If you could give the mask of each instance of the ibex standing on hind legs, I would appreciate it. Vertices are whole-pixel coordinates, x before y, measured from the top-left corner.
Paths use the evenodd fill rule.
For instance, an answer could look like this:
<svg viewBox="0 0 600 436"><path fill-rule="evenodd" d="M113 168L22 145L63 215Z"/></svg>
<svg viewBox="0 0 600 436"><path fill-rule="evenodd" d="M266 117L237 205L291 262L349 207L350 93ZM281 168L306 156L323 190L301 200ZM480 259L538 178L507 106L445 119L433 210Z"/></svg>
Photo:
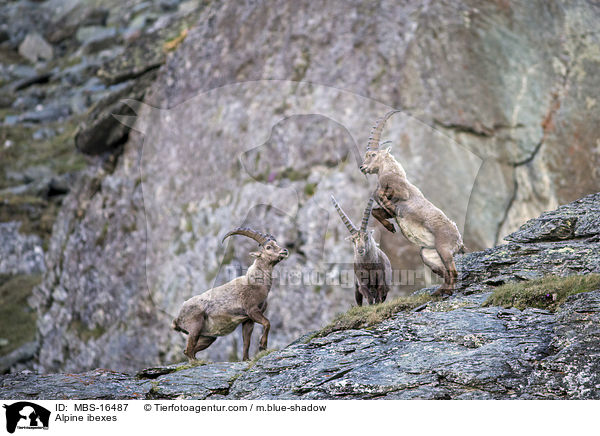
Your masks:
<svg viewBox="0 0 600 436"><path fill-rule="evenodd" d="M184 302L177 317L173 320L172 328L188 334L187 346L184 353L190 360L194 360L196 353L208 347L219 337L233 332L240 323L242 324L243 342L243 360L247 360L254 323L263 325L263 331L258 350L266 350L270 323L264 315L267 305L267 299L272 283L272 274L274 266L289 255L288 250L280 248L272 235L262 233L246 228L238 228L226 234L223 239L233 235L241 235L249 237L257 241L261 247L259 251L249 254L256 258L244 276L238 277L223 285L211 289Z"/></svg>
<svg viewBox="0 0 600 436"><path fill-rule="evenodd" d="M354 250L355 294L356 303L361 307L364 297L369 304L382 303L386 298L388 291L388 287L392 277L391 263L383 251L379 249L372 236L373 230L369 231L367 227L373 203L373 198L370 199L364 212L360 229L356 229L353 224L341 208L333 196L330 197L334 206L350 233L349 239L353 242Z"/></svg>
<svg viewBox="0 0 600 436"><path fill-rule="evenodd" d="M432 271L443 278L444 282L433 295L453 294L457 273L453 257L457 252L465 252L461 235L455 223L448 218L443 212L426 199L419 189L408 181L404 169L390 153L390 147L385 150L380 149L380 137L386 121L393 114L400 111L390 111L374 125L368 142L366 155L360 170L366 174L377 174L378 184L374 197L380 207L373 209L372 214L388 231L395 232L395 227L388 219L395 219L402 233L410 242L421 247L420 255L423 261Z"/></svg>

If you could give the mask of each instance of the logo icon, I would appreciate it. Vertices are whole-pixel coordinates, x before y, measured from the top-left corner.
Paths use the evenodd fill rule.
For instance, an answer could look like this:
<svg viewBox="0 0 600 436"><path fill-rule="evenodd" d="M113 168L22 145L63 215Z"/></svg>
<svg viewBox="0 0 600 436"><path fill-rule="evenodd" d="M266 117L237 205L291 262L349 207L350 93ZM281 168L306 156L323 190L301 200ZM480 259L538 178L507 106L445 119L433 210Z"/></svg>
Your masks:
<svg viewBox="0 0 600 436"><path fill-rule="evenodd" d="M7 405L2 405L6 410L6 428L9 433L14 433L17 428L22 429L48 429L50 415L50 411L43 407L31 402L22 401Z"/></svg>

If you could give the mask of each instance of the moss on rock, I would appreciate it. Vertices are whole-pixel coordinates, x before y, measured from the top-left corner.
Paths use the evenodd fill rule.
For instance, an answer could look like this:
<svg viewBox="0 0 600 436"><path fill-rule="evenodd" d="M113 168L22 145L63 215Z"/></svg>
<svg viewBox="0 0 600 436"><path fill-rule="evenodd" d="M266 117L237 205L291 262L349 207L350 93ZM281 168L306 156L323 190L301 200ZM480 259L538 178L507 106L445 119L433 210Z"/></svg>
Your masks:
<svg viewBox="0 0 600 436"><path fill-rule="evenodd" d="M336 331L363 328L377 324L392 317L396 312L412 310L432 300L431 295L424 293L398 297L393 300L379 304L367 306L357 306L353 307L345 313L339 315L328 325L311 337L322 337Z"/></svg>
<svg viewBox="0 0 600 436"><path fill-rule="evenodd" d="M47 124L47 127L58 132L55 136L42 140L33 140L33 132L40 128L20 125L16 126L4 126L0 135L0 141L3 145L7 141L13 144L9 147L0 147L0 189L12 186L16 183L6 178L6 171L18 172L30 167L40 165L46 166L58 175L78 171L86 167L86 162L83 156L75 151L73 138L78 120L73 119L68 122Z"/></svg>
<svg viewBox="0 0 600 436"><path fill-rule="evenodd" d="M564 277L559 277L554 275L550 275L539 279L529 281L514 283L510 283L497 287L489 298L484 302L484 306L501 306L506 308L513 307L522 310L526 308L531 307L555 311L560 305L564 303L569 296L584 292L600 289L600 274L588 274L586 275L575 275Z"/></svg>

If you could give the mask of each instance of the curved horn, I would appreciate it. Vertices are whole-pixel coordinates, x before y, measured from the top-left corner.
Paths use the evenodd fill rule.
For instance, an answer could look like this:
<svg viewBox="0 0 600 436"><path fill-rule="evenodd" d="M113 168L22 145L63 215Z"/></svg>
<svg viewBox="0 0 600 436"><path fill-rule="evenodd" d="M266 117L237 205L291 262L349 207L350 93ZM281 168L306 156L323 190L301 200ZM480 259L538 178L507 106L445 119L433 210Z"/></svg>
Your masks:
<svg viewBox="0 0 600 436"><path fill-rule="evenodd" d="M372 208L373 208L373 203L374 199L375 198L371 197L364 211L360 230L361 232L365 232L367 229L368 222L370 217Z"/></svg>
<svg viewBox="0 0 600 436"><path fill-rule="evenodd" d="M367 150L377 150L379 147L380 137L386 122L393 114L397 112L402 112L399 110L394 110L388 112L381 118L376 122L372 129L367 146Z"/></svg>
<svg viewBox="0 0 600 436"><path fill-rule="evenodd" d="M276 240L273 236L269 234L264 234L249 228L237 228L227 233L222 240L222 244L226 238L233 235L241 235L246 236L257 241L260 245L264 245L266 243L270 240Z"/></svg>
<svg viewBox="0 0 600 436"><path fill-rule="evenodd" d="M351 221L344 212L339 205L335 199L333 195L331 195L331 200L340 217L347 228L350 232L352 234L354 234L359 231L356 229Z"/></svg>

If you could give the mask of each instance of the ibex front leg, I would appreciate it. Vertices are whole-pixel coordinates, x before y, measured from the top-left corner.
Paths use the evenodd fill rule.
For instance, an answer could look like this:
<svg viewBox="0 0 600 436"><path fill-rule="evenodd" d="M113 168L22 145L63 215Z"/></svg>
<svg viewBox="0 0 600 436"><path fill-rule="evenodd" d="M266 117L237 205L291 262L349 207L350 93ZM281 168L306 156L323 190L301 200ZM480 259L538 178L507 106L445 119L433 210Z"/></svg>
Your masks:
<svg viewBox="0 0 600 436"><path fill-rule="evenodd" d="M387 221L396 217L393 211L393 206L385 194L386 194L386 190L382 188L377 188L373 194L373 197L377 203L381 207L372 209L372 215L389 231L395 234L396 230L392 222Z"/></svg>
<svg viewBox="0 0 600 436"><path fill-rule="evenodd" d="M249 351L251 339L252 334L254 326L254 321L250 319L251 320L244 321L242 325L243 343L243 360L249 360Z"/></svg>
<svg viewBox="0 0 600 436"><path fill-rule="evenodd" d="M378 205L388 214L392 217L396 216L395 215L395 208L393 204L390 200L390 194L392 194L392 189L388 187L379 187L373 192L373 197Z"/></svg>
<svg viewBox="0 0 600 436"><path fill-rule="evenodd" d="M268 336L270 328L270 324L269 320L265 317L258 307L256 307L249 312L248 315L251 320L262 325L263 327L263 333L260 340L259 347L260 352L267 349Z"/></svg>
<svg viewBox="0 0 600 436"><path fill-rule="evenodd" d="M201 313L197 318L195 323L190 327L188 336L187 345L184 353L188 358L191 361L195 360L195 352L196 345L200 337L204 322L204 313Z"/></svg>
<svg viewBox="0 0 600 436"><path fill-rule="evenodd" d="M376 218L388 231L389 231L395 234L396 230L392 222L388 220L394 218L394 216L390 215L385 209L381 208L373 208L372 211L372 216Z"/></svg>

